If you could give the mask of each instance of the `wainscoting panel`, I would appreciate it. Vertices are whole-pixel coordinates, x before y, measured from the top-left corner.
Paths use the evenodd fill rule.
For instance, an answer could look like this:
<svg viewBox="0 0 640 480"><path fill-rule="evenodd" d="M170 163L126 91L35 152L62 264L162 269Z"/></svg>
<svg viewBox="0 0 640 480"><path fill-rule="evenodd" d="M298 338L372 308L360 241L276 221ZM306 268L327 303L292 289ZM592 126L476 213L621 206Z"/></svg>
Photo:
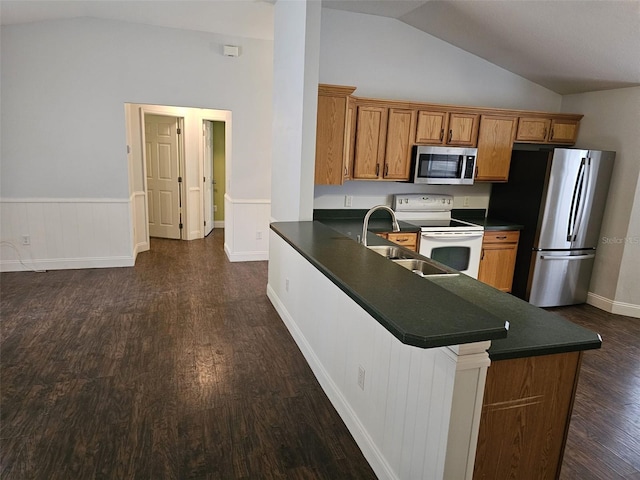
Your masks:
<svg viewBox="0 0 640 480"><path fill-rule="evenodd" d="M227 194L225 198L225 251L230 261L255 261L268 260L269 250L269 234L270 212L271 207L270 200L260 199L233 199Z"/></svg>
<svg viewBox="0 0 640 480"><path fill-rule="evenodd" d="M0 271L15 271L132 266L134 262L131 220L131 203L125 199L0 199L1 227Z"/></svg>

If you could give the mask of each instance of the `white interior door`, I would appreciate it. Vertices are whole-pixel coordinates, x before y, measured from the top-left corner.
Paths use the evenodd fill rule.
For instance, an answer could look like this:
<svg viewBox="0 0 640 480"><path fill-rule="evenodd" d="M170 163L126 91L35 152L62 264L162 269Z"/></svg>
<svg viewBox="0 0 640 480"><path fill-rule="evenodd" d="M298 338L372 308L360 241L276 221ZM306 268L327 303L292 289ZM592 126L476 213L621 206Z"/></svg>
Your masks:
<svg viewBox="0 0 640 480"><path fill-rule="evenodd" d="M181 239L180 183L178 130L178 118L158 115L145 114L145 151L147 175L147 194L148 200L149 234L154 237Z"/></svg>
<svg viewBox="0 0 640 480"><path fill-rule="evenodd" d="M213 184L214 180L213 175L213 122L208 120L203 120L203 133L204 171L203 184L204 208L204 235L206 236L213 230L214 224L214 193Z"/></svg>

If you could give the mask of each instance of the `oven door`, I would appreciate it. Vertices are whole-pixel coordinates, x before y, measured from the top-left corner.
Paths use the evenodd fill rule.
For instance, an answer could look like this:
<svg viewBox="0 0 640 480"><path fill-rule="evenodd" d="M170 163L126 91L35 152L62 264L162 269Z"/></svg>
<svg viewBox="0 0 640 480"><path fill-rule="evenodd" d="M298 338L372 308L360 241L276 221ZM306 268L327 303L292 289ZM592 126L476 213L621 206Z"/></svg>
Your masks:
<svg viewBox="0 0 640 480"><path fill-rule="evenodd" d="M453 268L473 278L477 278L478 275L482 246L483 231L466 231L456 232L450 231L448 232L421 232L420 254Z"/></svg>

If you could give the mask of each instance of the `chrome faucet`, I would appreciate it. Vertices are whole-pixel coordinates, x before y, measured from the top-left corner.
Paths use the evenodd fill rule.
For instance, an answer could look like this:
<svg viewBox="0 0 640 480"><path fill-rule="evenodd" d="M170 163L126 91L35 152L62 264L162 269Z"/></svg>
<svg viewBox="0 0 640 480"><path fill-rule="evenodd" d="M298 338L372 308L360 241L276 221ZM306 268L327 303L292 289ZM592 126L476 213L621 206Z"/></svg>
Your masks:
<svg viewBox="0 0 640 480"><path fill-rule="evenodd" d="M381 209L389 212L392 218L393 232L399 232L400 228L394 211L389 207L385 205L379 205L373 207L369 209L364 218L361 242L364 246L367 246L367 235L369 219L374 212Z"/></svg>

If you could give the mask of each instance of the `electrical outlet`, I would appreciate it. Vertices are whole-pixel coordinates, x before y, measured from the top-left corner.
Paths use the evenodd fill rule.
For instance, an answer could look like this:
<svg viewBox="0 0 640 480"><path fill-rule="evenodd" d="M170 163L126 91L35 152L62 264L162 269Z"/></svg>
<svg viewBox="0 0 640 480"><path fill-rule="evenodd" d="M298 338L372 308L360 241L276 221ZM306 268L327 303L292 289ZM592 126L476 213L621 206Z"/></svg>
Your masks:
<svg viewBox="0 0 640 480"><path fill-rule="evenodd" d="M256 240L261 240L262 238L262 233L261 231L257 231L256 234Z"/></svg>
<svg viewBox="0 0 640 480"><path fill-rule="evenodd" d="M365 370L362 366L358 366L358 377L357 382L359 387L363 390L364 390L365 382Z"/></svg>
<svg viewBox="0 0 640 480"><path fill-rule="evenodd" d="M352 207L353 197L349 195L346 195L345 198L345 207Z"/></svg>
<svg viewBox="0 0 640 480"><path fill-rule="evenodd" d="M217 205L214 205L213 207L213 211L216 212L217 212Z"/></svg>
<svg viewBox="0 0 640 480"><path fill-rule="evenodd" d="M289 280L287 277L285 280L285 289L288 293L289 289Z"/></svg>
<svg viewBox="0 0 640 480"><path fill-rule="evenodd" d="M31 244L30 239L30 235L22 235L22 245L23 245L27 246Z"/></svg>
<svg viewBox="0 0 640 480"><path fill-rule="evenodd" d="M470 204L470 200L468 196L465 196L463 201L463 205L464 207L468 207Z"/></svg>

